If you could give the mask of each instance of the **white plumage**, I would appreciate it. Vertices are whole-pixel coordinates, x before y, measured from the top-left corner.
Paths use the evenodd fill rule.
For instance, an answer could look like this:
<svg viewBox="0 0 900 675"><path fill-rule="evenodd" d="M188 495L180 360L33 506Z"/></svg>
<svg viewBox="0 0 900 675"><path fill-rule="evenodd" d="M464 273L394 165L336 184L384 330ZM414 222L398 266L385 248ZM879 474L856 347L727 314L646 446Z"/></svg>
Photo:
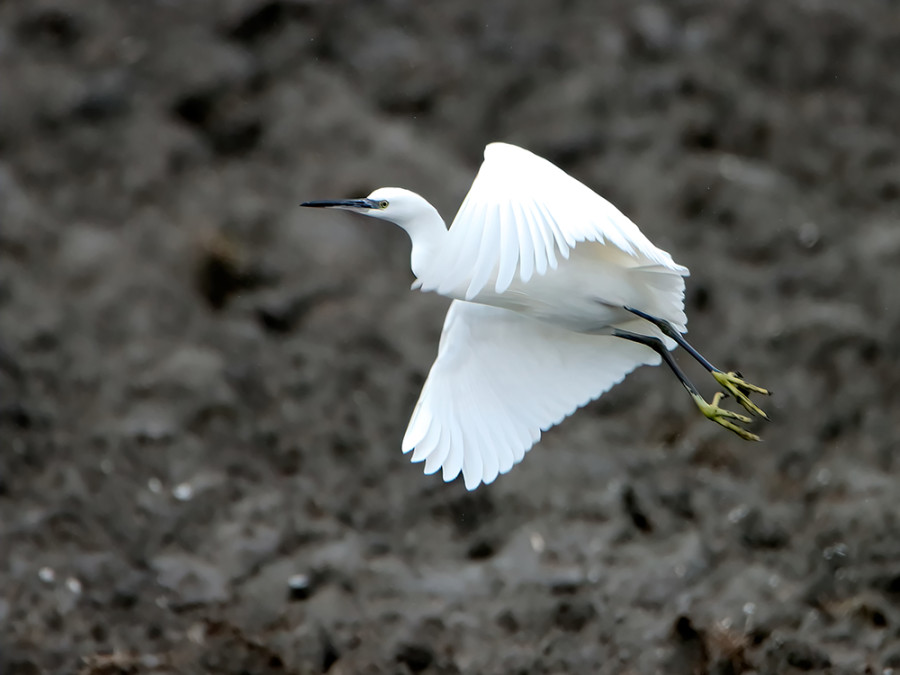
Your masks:
<svg viewBox="0 0 900 675"><path fill-rule="evenodd" d="M486 146L484 162L449 231L437 211L419 195L400 188L380 188L362 200L309 202L304 205L347 209L396 223L408 232L412 243L411 266L416 277L413 287L454 298L446 318L438 352L411 419L401 447L430 474L441 470L447 482L462 474L469 490L510 470L551 426L608 390L639 365L659 363L687 330L683 307L685 267L676 264L668 253L654 246L626 216L603 198L544 159L513 145L494 143ZM714 417L749 420L705 403L678 370L672 367L707 416L735 431L734 425ZM664 346L641 344L644 335L659 339ZM655 321L639 318L632 310L643 312ZM714 373L719 372L695 354Z"/></svg>
<svg viewBox="0 0 900 675"><path fill-rule="evenodd" d="M565 261L579 242L594 242L611 245L646 264L655 264L679 273L687 273L687 269L674 263L670 255L654 246L631 221L610 203L551 163L526 150L504 143L492 143L486 147L482 166L455 218L434 265L423 271L413 286L447 295L465 286L464 300L473 300L490 281L497 294L505 293L518 270L521 283L528 283L535 273L542 275L558 269L560 256Z"/></svg>
<svg viewBox="0 0 900 675"><path fill-rule="evenodd" d="M541 437L541 432L561 422L567 415L604 393L640 364L658 364L661 358L649 348L610 336L581 334L501 308L455 300L448 311L436 360L425 383L402 444L403 452L413 451L412 462L424 461L426 475L442 469L444 480L450 481L462 471L467 489L474 489L480 482L491 483L499 474L509 471Z"/></svg>

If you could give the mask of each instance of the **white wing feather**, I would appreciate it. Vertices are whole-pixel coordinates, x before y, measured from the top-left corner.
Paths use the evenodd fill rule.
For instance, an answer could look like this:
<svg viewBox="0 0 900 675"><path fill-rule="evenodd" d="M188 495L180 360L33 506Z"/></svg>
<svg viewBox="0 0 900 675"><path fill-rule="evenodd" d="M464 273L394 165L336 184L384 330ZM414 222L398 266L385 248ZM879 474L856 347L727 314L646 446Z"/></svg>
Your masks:
<svg viewBox="0 0 900 675"><path fill-rule="evenodd" d="M610 203L551 163L526 150L501 142L486 146L483 163L450 229L437 259L416 281L414 288L447 294L464 287L466 299L472 300L493 280L495 293L504 293L517 273L525 283L536 273L542 275L558 266L557 253L567 260L571 249L579 242L590 241L612 245L635 257L637 265L658 265L681 274L688 271L674 262L669 254L653 245L640 231L635 224Z"/></svg>
<svg viewBox="0 0 900 675"><path fill-rule="evenodd" d="M424 461L426 475L442 469L444 481L453 480L462 471L468 490L490 482L519 462L545 431L622 380L632 370L642 364L659 364L660 356L644 346L614 337L579 334L499 308L454 300L448 312L441 337L438 356L425 383L403 441L403 453L413 451L412 462Z"/></svg>

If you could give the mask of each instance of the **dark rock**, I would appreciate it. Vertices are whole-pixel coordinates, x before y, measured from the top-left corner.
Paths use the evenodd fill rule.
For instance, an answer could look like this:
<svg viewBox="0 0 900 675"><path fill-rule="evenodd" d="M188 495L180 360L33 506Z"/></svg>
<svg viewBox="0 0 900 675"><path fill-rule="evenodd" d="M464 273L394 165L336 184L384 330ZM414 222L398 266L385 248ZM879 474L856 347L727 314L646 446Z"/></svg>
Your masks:
<svg viewBox="0 0 900 675"><path fill-rule="evenodd" d="M211 117L219 92L210 89L190 93L177 100L174 104L172 109L175 115L188 124L195 126L203 126Z"/></svg>
<svg viewBox="0 0 900 675"><path fill-rule="evenodd" d="M258 4L243 16L242 16L229 32L231 36L238 40L246 42L252 42L276 30L285 19L286 11L286 3L275 1Z"/></svg>
<svg viewBox="0 0 900 675"><path fill-rule="evenodd" d="M305 600L312 596L314 587L313 580L311 576L304 574L294 574L288 581L288 596L291 601Z"/></svg>
<svg viewBox="0 0 900 675"><path fill-rule="evenodd" d="M493 541L483 538L481 538L474 542L467 551L467 557L472 560L483 560L492 557L496 552L496 547Z"/></svg>
<svg viewBox="0 0 900 675"><path fill-rule="evenodd" d="M695 628L690 618L682 614L674 623L672 629L672 638L676 646L674 661L671 665L673 672L689 672L696 673L705 672L708 668L709 656L704 632Z"/></svg>
<svg viewBox="0 0 900 675"><path fill-rule="evenodd" d="M84 95L71 111L75 117L90 123L98 123L121 117L130 110L131 104L132 87L124 74L118 70L106 73L90 82Z"/></svg>
<svg viewBox="0 0 900 675"><path fill-rule="evenodd" d="M740 521L741 538L744 544L750 548L757 549L779 549L787 545L790 539L788 531L780 524L770 519L759 509L752 509L748 515Z"/></svg>
<svg viewBox="0 0 900 675"><path fill-rule="evenodd" d="M6 659L1 651L0 654L0 671L6 675L41 675L42 669L33 661L27 658L23 658L15 657Z"/></svg>
<svg viewBox="0 0 900 675"><path fill-rule="evenodd" d="M226 156L231 155L242 155L250 152L259 144L264 128L261 120L251 117L247 118L234 118L221 121L212 128L208 134L211 145L218 154Z"/></svg>
<svg viewBox="0 0 900 675"><path fill-rule="evenodd" d="M820 672L831 666L831 661L827 654L823 651L806 643L795 640L788 640L768 648L766 655L766 662L771 672L787 672L789 666L804 671L811 671Z"/></svg>
<svg viewBox="0 0 900 675"><path fill-rule="evenodd" d="M431 648L426 645L418 644L411 644L407 643L400 646L396 651L395 660L408 666L411 671L416 672L420 672L428 668L434 660L434 654Z"/></svg>
<svg viewBox="0 0 900 675"><path fill-rule="evenodd" d="M320 637L322 652L322 673L327 673L331 668L340 658L340 653L329 635L322 630Z"/></svg>
<svg viewBox="0 0 900 675"><path fill-rule="evenodd" d="M255 43L282 29L289 21L309 19L311 7L309 3L296 0L289 1L273 0L274 1L253 2L249 8L235 20L227 30L229 36L241 42L250 43Z"/></svg>
<svg viewBox="0 0 900 675"><path fill-rule="evenodd" d="M459 533L465 535L472 533L490 521L495 513L494 503L486 491L468 493L449 502L441 504L436 510L439 514L447 516L454 525Z"/></svg>
<svg viewBox="0 0 900 675"><path fill-rule="evenodd" d="M7 404L0 404L0 425L8 424L23 430L31 428L34 423L34 417L30 409L20 402L14 402Z"/></svg>
<svg viewBox="0 0 900 675"><path fill-rule="evenodd" d="M8 352L1 347L0 348L0 371L4 372L11 376L17 380L21 380L23 376L23 371L14 357Z"/></svg>
<svg viewBox="0 0 900 675"><path fill-rule="evenodd" d="M629 485L624 490L622 494L622 508L631 520L632 524L641 532L648 533L653 531L653 526L650 520L646 514L633 487Z"/></svg>
<svg viewBox="0 0 900 675"><path fill-rule="evenodd" d="M18 37L27 44L32 44L56 49L62 51L68 51L78 44L84 33L84 27L76 14L56 7L37 7L26 15L19 23L17 27Z"/></svg>
<svg viewBox="0 0 900 675"><path fill-rule="evenodd" d="M274 334L284 334L289 333L296 329L308 312L320 303L337 295L333 290L316 290L298 294L279 294L263 302L257 309L257 316L262 326L268 331Z"/></svg>
<svg viewBox="0 0 900 675"><path fill-rule="evenodd" d="M222 309L233 296L242 291L257 288L268 281L267 277L249 261L238 243L223 233L216 233L206 242L201 251L196 270L196 283L201 294L213 309Z"/></svg>
<svg viewBox="0 0 900 675"><path fill-rule="evenodd" d="M506 632L511 634L516 632L520 629L520 625L514 613L510 609L505 609L497 616L496 621L498 625Z"/></svg>
<svg viewBox="0 0 900 675"><path fill-rule="evenodd" d="M555 612L554 621L555 625L563 630L571 632L579 632L591 621L596 617L597 613L593 605L585 600L571 599L559 603Z"/></svg>
<svg viewBox="0 0 900 675"><path fill-rule="evenodd" d="M689 489L684 488L673 492L661 495L661 502L677 516L687 520L691 520L695 519L696 514L691 501L691 493Z"/></svg>
<svg viewBox="0 0 900 675"><path fill-rule="evenodd" d="M893 668L895 669L900 668L900 647L893 647L886 652L882 664L884 668Z"/></svg>

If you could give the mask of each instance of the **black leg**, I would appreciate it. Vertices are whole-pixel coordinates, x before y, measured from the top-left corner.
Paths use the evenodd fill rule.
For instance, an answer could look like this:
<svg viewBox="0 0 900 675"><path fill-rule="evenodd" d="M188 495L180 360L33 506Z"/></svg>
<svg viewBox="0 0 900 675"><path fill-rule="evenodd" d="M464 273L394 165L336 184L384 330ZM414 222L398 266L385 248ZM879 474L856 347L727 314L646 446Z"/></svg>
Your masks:
<svg viewBox="0 0 900 675"><path fill-rule="evenodd" d="M766 413L750 400L749 395L755 393L770 395L770 391L745 381L739 372L725 372L715 367L687 342L684 338L669 322L636 309L628 307L623 307L629 312L655 325L668 337L672 339L710 372L716 381L728 392L746 409L753 414L768 419Z"/></svg>
<svg viewBox="0 0 900 675"><path fill-rule="evenodd" d="M687 377L674 360L665 345L659 338L653 337L618 329L613 331L614 336L644 345L652 349L658 353L690 394L700 396L699 391Z"/></svg>
<svg viewBox="0 0 900 675"><path fill-rule="evenodd" d="M716 368L685 340L681 333L674 329L670 323L666 321L645 313L639 310L625 306L625 309L633 314L654 324L668 337L672 339L710 372L721 372L720 369Z"/></svg>
<svg viewBox="0 0 900 675"><path fill-rule="evenodd" d="M732 420L746 424L752 422L750 418L733 412L723 408L719 405L724 396L723 392L717 392L709 404L702 396L675 362L662 340L656 337L648 336L619 329L614 329L613 336L647 346L657 352L662 358L688 392L703 415L747 440L754 441L760 440L758 436L738 426Z"/></svg>

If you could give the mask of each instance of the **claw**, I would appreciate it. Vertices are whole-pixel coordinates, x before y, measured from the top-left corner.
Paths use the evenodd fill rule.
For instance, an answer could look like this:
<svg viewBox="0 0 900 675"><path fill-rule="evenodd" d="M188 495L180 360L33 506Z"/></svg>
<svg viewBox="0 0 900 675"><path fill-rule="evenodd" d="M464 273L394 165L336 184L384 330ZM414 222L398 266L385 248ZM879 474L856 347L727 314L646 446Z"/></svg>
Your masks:
<svg viewBox="0 0 900 675"><path fill-rule="evenodd" d="M713 371L712 374L718 383L728 392L733 395L738 402L749 412L762 418L768 420L766 413L751 401L748 394L753 393L758 393L764 395L770 395L769 391L763 388L745 381L739 373L731 372Z"/></svg>
<svg viewBox="0 0 900 675"><path fill-rule="evenodd" d="M760 437L742 428L729 420L734 420L746 424L752 421L750 417L722 408L719 404L727 395L721 392L717 392L713 397L712 401L708 403L699 395L694 395L694 399L696 404L704 416L736 434L745 440L752 441L761 441Z"/></svg>

